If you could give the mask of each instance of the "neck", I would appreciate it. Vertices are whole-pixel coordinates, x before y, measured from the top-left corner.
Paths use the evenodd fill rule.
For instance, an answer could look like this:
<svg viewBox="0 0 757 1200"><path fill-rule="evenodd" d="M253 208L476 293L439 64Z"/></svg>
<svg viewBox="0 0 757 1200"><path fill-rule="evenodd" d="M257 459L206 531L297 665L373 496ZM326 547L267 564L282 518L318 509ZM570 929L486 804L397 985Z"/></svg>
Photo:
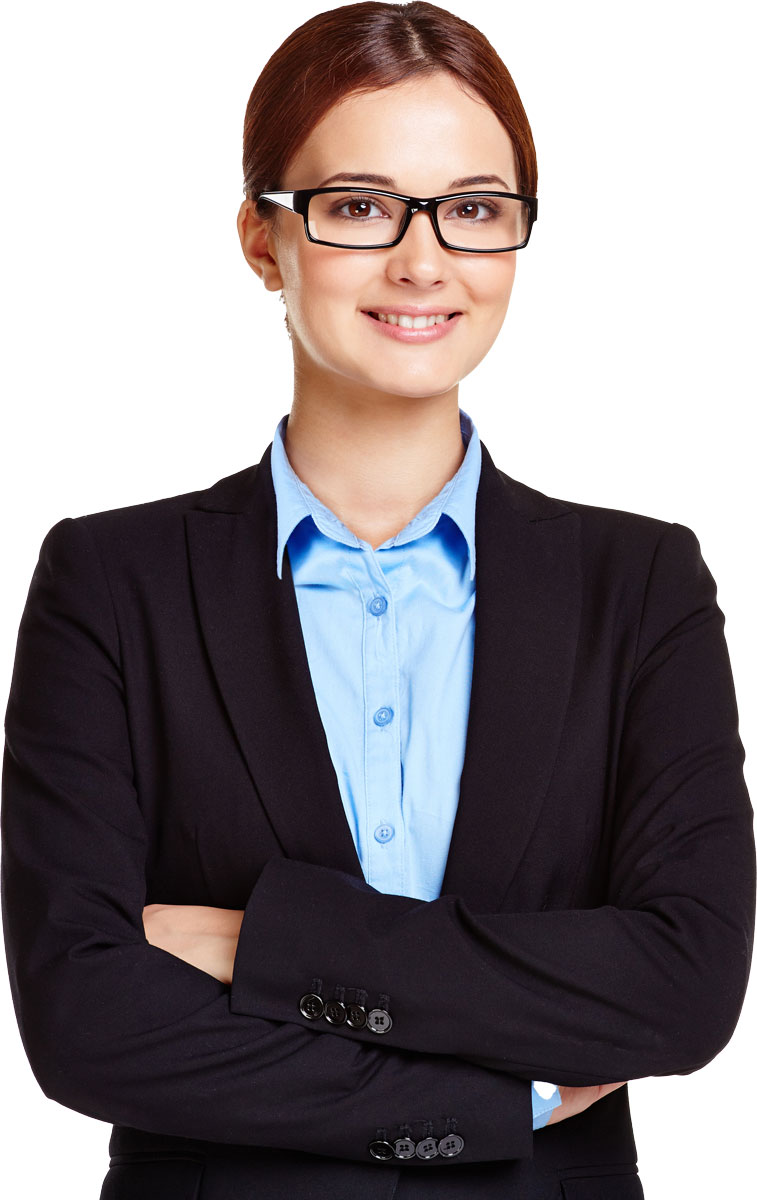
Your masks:
<svg viewBox="0 0 757 1200"><path fill-rule="evenodd" d="M285 431L285 446L290 465L302 481L355 535L368 541L374 548L399 532L441 489L458 470L465 454L459 423L457 387L440 396L417 398L356 391L348 396L328 392L296 391Z"/></svg>

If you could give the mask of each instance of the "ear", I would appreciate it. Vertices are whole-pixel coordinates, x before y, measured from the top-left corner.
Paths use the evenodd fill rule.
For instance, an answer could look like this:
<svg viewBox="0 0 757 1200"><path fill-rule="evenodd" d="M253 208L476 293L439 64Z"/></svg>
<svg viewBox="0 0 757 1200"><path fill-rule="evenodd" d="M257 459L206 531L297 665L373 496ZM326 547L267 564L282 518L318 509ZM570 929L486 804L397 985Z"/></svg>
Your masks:
<svg viewBox="0 0 757 1200"><path fill-rule="evenodd" d="M262 280L267 290L277 291L284 286L275 252L275 239L272 231L270 219L263 220L256 212L254 203L246 197L238 212L237 225L243 253L249 265Z"/></svg>

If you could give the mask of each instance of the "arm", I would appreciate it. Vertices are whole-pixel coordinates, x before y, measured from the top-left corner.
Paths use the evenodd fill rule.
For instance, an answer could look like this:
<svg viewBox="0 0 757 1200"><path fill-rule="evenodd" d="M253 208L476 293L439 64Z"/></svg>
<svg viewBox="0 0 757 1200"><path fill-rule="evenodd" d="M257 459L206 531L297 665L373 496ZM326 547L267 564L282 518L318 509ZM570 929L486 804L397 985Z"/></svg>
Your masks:
<svg viewBox="0 0 757 1200"><path fill-rule="evenodd" d="M232 982L239 932L244 911L207 906L152 903L143 909L143 921L146 938L151 945L157 946L208 973L226 985ZM540 1128L550 1122L554 1109L562 1104L559 1088L547 1083L532 1083L531 1094L533 1129ZM567 1106L554 1119L562 1119L568 1112ZM589 1091L593 1089L573 1089Z"/></svg>
<svg viewBox="0 0 757 1200"><path fill-rule="evenodd" d="M245 911L203 906L153 903L144 909L143 917L146 936L148 941L207 972L224 983L230 984L232 980L240 926ZM586 1087L558 1087L546 1082L531 1082L532 1126L536 1130L578 1114L609 1093L624 1085L624 1082Z"/></svg>
<svg viewBox="0 0 757 1200"><path fill-rule="evenodd" d="M327 998L335 985L360 984L373 999L388 993L393 1024L381 1037L386 1045L482 1062L521 1077L584 1085L697 1070L722 1049L733 1032L744 998L752 950L755 877L752 811L743 777L736 700L715 585L690 528L672 523L661 536L650 571L633 672L626 699L604 904L595 908L478 914L458 897L446 894L430 902L378 892L356 877L330 868L282 858L268 861L248 901L240 932L240 962L231 987L232 1011L301 1023L350 1041L369 1041L377 1035L301 1016L297 1001L313 977L322 977ZM253 947L266 963L266 973L255 973Z"/></svg>
<svg viewBox="0 0 757 1200"><path fill-rule="evenodd" d="M465 1147L457 1163L530 1156L533 1150L529 1083L461 1060L318 1036L312 1027L231 1011L227 985L147 941L143 924L148 839L141 812L124 702L119 640L108 586L85 524L65 518L45 536L21 621L6 720L2 810L2 912L11 990L25 1051L43 1092L57 1102L96 1119L167 1135L290 1149L374 1163L367 1147L381 1127L398 1137L401 1122L417 1130L427 1120L443 1132L447 1116L456 1116ZM256 946L246 946L248 974L261 956Z"/></svg>

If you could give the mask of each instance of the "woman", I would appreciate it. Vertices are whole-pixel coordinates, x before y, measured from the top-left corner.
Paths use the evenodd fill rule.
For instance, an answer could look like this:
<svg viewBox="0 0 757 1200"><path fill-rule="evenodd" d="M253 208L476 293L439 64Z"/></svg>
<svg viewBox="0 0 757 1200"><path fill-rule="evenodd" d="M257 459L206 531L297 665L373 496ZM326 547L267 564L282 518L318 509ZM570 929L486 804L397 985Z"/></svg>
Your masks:
<svg viewBox="0 0 757 1200"><path fill-rule="evenodd" d="M243 252L259 279L284 297L295 365L294 401L259 463L191 494L58 522L45 538L22 620L7 717L3 813L4 918L11 981L26 1053L46 1095L114 1126L102 1197L472 1197L641 1197L626 1084L630 1078L696 1071L730 1040L746 989L754 922L754 847L733 686L713 579L687 526L551 498L499 471L458 402L458 384L488 352L507 314L518 248L526 247L537 214L535 155L528 122L509 73L478 30L434 5L363 3L320 14L294 32L271 58L252 91L245 123L245 198L237 220Z"/></svg>

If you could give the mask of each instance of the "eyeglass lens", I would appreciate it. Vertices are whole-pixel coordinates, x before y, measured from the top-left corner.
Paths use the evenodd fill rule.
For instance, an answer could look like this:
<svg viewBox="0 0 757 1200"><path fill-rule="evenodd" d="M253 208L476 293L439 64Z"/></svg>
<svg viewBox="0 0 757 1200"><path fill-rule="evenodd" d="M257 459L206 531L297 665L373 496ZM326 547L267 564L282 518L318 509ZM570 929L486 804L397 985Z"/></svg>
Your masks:
<svg viewBox="0 0 757 1200"><path fill-rule="evenodd" d="M406 210L401 201L366 190L346 189L342 192L318 193L310 199L308 219L311 236L322 241L367 248L390 242L396 238ZM442 236L450 245L460 249L489 250L515 248L525 240L528 230L529 206L521 200L471 192L443 202L438 207L438 220Z"/></svg>

